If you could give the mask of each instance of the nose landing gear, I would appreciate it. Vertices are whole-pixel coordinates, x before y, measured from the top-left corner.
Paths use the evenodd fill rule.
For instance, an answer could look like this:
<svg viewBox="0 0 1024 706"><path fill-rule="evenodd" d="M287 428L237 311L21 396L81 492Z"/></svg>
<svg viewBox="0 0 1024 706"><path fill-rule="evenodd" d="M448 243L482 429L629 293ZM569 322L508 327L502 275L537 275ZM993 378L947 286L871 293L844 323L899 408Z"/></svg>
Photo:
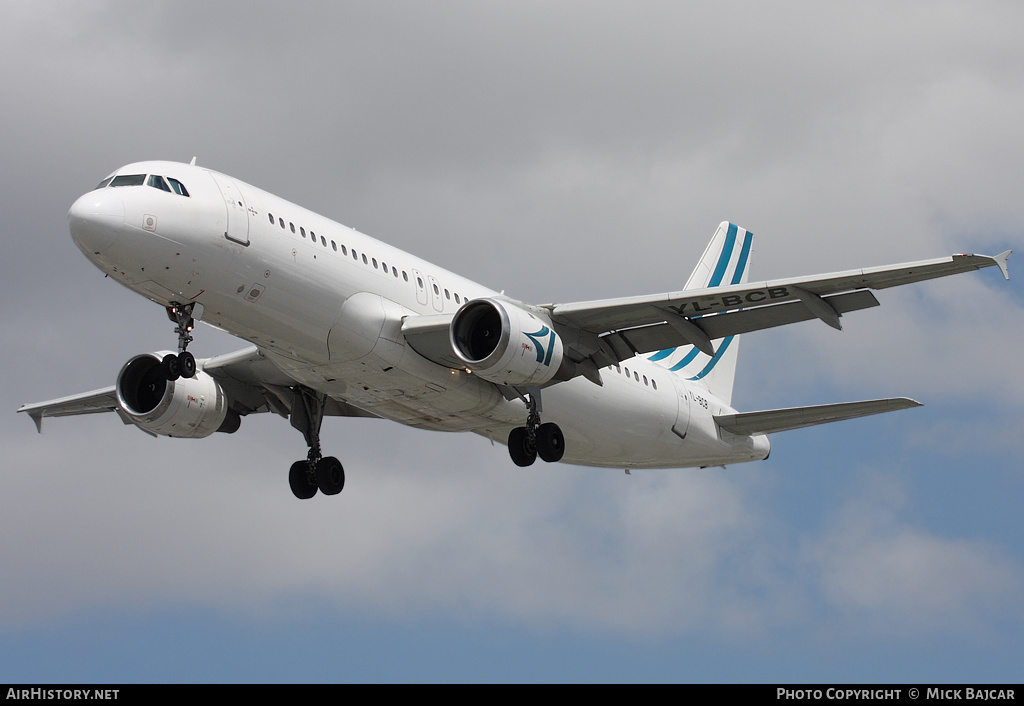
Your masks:
<svg viewBox="0 0 1024 706"><path fill-rule="evenodd" d="M177 325L174 330L178 335L178 355L170 354L164 357L161 364L164 375L170 382L182 378L192 378L196 372L196 362L194 356L186 350L188 345L193 339L190 333L194 327L194 320L192 316L195 304L191 303L183 305L174 303L166 309L168 318Z"/></svg>

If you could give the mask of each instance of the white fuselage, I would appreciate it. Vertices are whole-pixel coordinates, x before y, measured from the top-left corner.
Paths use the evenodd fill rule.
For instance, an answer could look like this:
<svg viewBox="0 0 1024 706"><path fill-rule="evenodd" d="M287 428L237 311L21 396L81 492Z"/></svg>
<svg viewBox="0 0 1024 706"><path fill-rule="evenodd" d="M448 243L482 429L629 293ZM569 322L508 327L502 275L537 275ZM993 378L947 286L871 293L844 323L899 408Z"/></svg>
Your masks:
<svg viewBox="0 0 1024 706"><path fill-rule="evenodd" d="M276 365L298 383L388 419L423 428L450 431L472 431L504 443L511 428L523 425L527 411L521 400L506 400L496 386L460 368L447 368L423 358L407 344L400 330L404 316L454 314L465 302L497 294L485 287L250 185L206 169L172 162L143 162L118 169L117 175L155 174L174 179L187 187L188 197L142 184L97 189L82 196L68 214L75 244L105 273L160 305L196 302L196 318L256 344ZM711 416L734 411L699 386L640 356L602 371L603 387L580 377L543 389L542 419L558 423L566 437L564 461L577 464L628 468L715 465L766 458L769 448L766 436L736 436L720 431Z"/></svg>

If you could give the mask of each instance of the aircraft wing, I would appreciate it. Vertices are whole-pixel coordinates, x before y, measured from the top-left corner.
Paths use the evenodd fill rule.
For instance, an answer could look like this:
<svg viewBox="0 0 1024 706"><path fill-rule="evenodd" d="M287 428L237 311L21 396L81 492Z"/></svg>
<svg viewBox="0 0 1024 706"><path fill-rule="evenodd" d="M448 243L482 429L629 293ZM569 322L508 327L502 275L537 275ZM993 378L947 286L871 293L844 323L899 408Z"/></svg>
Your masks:
<svg viewBox="0 0 1024 706"><path fill-rule="evenodd" d="M449 336L449 332L453 315L408 316L403 320L401 331L411 347L418 353L429 360L443 366L451 368L462 368L466 365L457 357L452 347Z"/></svg>
<svg viewBox="0 0 1024 706"><path fill-rule="evenodd" d="M770 410L714 416L716 423L723 429L734 434L745 435L767 434L904 409L922 406L919 402L908 398L891 398L873 400Z"/></svg>
<svg viewBox="0 0 1024 706"><path fill-rule="evenodd" d="M231 408L241 416L272 411L288 419L293 403L295 381L280 370L253 345L239 351L197 361L200 369L217 380L229 399ZM26 413L32 418L40 433L43 417L56 417L108 412L116 412L125 424L134 424L122 410L117 399L116 387L111 387L48 401L23 405L18 411ZM340 401L328 398L324 412L328 416L354 416L373 417L377 416Z"/></svg>
<svg viewBox="0 0 1024 706"><path fill-rule="evenodd" d="M42 417L58 417L107 412L119 410L115 387L111 387L40 403L22 405L17 411L26 413L32 418L36 425L37 431L41 433ZM124 417L121 418L128 424L132 423Z"/></svg>
<svg viewBox="0 0 1024 706"><path fill-rule="evenodd" d="M599 368L643 353L691 344L709 355L713 355L712 341L736 334L817 318L838 329L842 327L838 319L843 313L879 305L871 291L996 266L1008 280L1007 259L1011 250L996 256L960 254L938 259L804 277L678 291L664 294L545 306L560 334L582 354L592 357Z"/></svg>
<svg viewBox="0 0 1024 706"><path fill-rule="evenodd" d="M231 401L232 408L241 415L272 411L285 418L289 417L295 395L294 389L296 382L262 354L257 346L251 346L239 351L206 359L200 363L201 369L216 379ZM328 397L324 411L325 416L378 417L374 414L367 412L342 401Z"/></svg>

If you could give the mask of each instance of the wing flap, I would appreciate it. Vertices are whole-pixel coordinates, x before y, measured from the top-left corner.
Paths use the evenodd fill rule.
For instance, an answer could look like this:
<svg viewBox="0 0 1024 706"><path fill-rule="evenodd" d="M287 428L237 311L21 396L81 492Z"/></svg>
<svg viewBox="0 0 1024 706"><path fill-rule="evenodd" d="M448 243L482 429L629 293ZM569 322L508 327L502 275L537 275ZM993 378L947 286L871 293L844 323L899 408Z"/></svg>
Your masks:
<svg viewBox="0 0 1024 706"><path fill-rule="evenodd" d="M890 398L864 401L779 409L714 416L715 421L721 429L739 435L755 435L772 433L866 416L921 406L920 402L907 398Z"/></svg>

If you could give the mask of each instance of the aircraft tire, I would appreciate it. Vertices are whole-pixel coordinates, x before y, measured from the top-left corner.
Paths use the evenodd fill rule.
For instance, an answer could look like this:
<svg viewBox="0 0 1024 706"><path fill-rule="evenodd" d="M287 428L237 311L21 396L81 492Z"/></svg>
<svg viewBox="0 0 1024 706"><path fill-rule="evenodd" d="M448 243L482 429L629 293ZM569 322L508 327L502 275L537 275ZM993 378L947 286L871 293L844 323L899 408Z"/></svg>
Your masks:
<svg viewBox="0 0 1024 706"><path fill-rule="evenodd" d="M310 464L305 459L292 464L289 473L289 484L294 495L299 499L311 499L317 492L318 488L316 484L310 484L307 472Z"/></svg>
<svg viewBox="0 0 1024 706"><path fill-rule="evenodd" d="M325 457L317 463L316 471L317 483L321 492L325 495L335 495L341 492L345 483L345 475L343 467L339 460L334 457Z"/></svg>
<svg viewBox="0 0 1024 706"><path fill-rule="evenodd" d="M537 454L546 462L556 462L560 460L564 454L565 448L564 437L558 425L553 423L545 423L540 425L537 434Z"/></svg>
<svg viewBox="0 0 1024 706"><path fill-rule="evenodd" d="M164 377L169 381L174 381L181 377L181 367L178 358L175 354L169 354L161 360L161 368L164 374Z"/></svg>
<svg viewBox="0 0 1024 706"><path fill-rule="evenodd" d="M191 378L195 376L197 367L195 359L193 355L186 351L181 354L178 358L181 378Z"/></svg>
<svg viewBox="0 0 1024 706"><path fill-rule="evenodd" d="M508 447L510 455L514 463L520 467L527 467L533 464L537 456L537 452L536 448L532 448L529 442L526 427L517 427L510 432L508 440Z"/></svg>

